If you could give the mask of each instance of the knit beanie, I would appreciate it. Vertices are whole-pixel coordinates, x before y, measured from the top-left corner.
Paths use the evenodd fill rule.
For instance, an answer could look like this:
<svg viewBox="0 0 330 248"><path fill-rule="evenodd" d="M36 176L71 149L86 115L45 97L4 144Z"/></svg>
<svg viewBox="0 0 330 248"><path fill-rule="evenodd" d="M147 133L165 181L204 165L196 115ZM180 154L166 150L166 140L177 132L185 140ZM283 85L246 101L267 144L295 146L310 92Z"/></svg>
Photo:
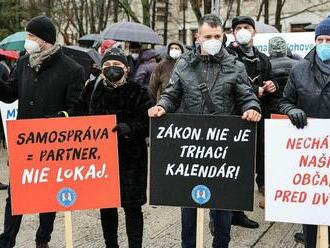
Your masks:
<svg viewBox="0 0 330 248"><path fill-rule="evenodd" d="M127 67L129 67L128 64L127 58L123 50L117 47L110 48L112 49L107 50L102 59L101 64L102 66L106 61L111 60L116 60L122 62Z"/></svg>
<svg viewBox="0 0 330 248"><path fill-rule="evenodd" d="M315 30L315 40L318 36L323 35L329 35L330 37L330 16L327 17L327 18L320 22L317 26Z"/></svg>
<svg viewBox="0 0 330 248"><path fill-rule="evenodd" d="M32 18L28 23L26 27L26 31L49 43L51 44L55 44L56 40L56 30L55 26L51 20L48 17L44 16L39 16Z"/></svg>
<svg viewBox="0 0 330 248"><path fill-rule="evenodd" d="M286 56L287 54L287 45L285 39L282 37L274 37L269 40L269 55L273 57Z"/></svg>
<svg viewBox="0 0 330 248"><path fill-rule="evenodd" d="M247 24L251 25L255 30L255 22L251 17L247 16L237 16L239 17L235 17L232 21L232 29L235 30L236 26L240 24Z"/></svg>

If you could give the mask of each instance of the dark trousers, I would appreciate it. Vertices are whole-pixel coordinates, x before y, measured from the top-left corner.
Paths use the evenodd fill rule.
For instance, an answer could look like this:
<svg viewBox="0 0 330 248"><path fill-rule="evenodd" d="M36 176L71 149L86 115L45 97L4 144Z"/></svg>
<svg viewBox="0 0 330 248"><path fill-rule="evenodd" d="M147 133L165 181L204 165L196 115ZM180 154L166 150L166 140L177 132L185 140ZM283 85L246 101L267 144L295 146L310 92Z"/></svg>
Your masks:
<svg viewBox="0 0 330 248"><path fill-rule="evenodd" d="M141 207L137 207L124 208L125 213L126 227L126 232L127 232L129 248L142 248L143 230L143 215ZM106 209L100 209L101 217L101 222L103 231L103 235L105 240L106 248L119 248L118 241L118 213L117 208L110 208Z"/></svg>
<svg viewBox="0 0 330 248"><path fill-rule="evenodd" d="M16 241L16 237L19 231L20 226L22 218L22 215L17 215L13 216L11 209L11 200L10 189L8 186L8 197L6 200L5 214L4 223L4 230L0 237L0 248L11 248L15 246ZM36 234L36 243L46 243L50 241L54 223L56 213L40 213L39 216L39 227Z"/></svg>
<svg viewBox="0 0 330 248"><path fill-rule="evenodd" d="M212 247L215 248L228 248L230 240L231 221L232 211L212 210L212 216L214 219L214 237ZM181 208L182 227L182 231L181 235L182 241L182 248L196 248L196 232L197 214L197 210L194 208Z"/></svg>
<svg viewBox="0 0 330 248"><path fill-rule="evenodd" d="M316 241L317 235L317 226L315 225L303 225L304 241L305 248L314 248L316 247L317 239ZM330 227L328 230L329 238L329 243L330 241Z"/></svg>
<svg viewBox="0 0 330 248"><path fill-rule="evenodd" d="M256 156L256 172L257 176L256 178L256 182L259 188L265 184L264 179L265 169L264 158L265 154L264 147L264 120L261 120L260 123L257 124L257 137Z"/></svg>

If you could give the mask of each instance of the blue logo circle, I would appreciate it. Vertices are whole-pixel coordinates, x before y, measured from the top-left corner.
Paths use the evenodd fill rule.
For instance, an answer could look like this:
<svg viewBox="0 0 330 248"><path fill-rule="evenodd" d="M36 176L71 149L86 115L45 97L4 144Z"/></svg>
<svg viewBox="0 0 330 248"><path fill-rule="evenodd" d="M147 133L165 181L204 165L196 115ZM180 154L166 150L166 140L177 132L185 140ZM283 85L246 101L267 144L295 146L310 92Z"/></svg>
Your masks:
<svg viewBox="0 0 330 248"><path fill-rule="evenodd" d="M69 188L62 188L57 194L57 200L59 204L65 207L69 207L73 205L74 205L75 201L76 201L77 195L73 189Z"/></svg>
<svg viewBox="0 0 330 248"><path fill-rule="evenodd" d="M202 205L206 203L210 200L211 196L211 193L208 187L204 185L198 185L194 187L192 191L192 199L198 204Z"/></svg>

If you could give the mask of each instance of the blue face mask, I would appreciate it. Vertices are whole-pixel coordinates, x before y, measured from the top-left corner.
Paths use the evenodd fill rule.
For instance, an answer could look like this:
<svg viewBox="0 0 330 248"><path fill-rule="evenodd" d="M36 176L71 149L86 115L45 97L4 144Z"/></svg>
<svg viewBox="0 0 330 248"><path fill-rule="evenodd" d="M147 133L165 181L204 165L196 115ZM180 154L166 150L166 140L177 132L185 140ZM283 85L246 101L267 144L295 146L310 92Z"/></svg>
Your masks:
<svg viewBox="0 0 330 248"><path fill-rule="evenodd" d="M325 61L330 60L330 43L323 43L316 45L316 50L317 54L322 61Z"/></svg>

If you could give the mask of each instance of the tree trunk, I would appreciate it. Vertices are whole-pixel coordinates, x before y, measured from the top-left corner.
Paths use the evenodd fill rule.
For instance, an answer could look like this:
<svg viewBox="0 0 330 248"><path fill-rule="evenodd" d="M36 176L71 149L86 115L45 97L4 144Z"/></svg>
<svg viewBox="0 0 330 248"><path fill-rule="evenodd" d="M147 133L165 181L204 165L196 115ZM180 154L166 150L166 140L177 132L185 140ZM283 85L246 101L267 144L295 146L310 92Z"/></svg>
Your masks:
<svg viewBox="0 0 330 248"><path fill-rule="evenodd" d="M155 30L156 22L156 0L154 0L152 6L152 22L151 26L153 30Z"/></svg>
<svg viewBox="0 0 330 248"><path fill-rule="evenodd" d="M204 15L207 14L211 13L212 11L212 0L204 0Z"/></svg>
<svg viewBox="0 0 330 248"><path fill-rule="evenodd" d="M118 1L115 0L113 3L114 3L114 22L118 22L118 12L119 6Z"/></svg>
<svg viewBox="0 0 330 248"><path fill-rule="evenodd" d="M230 16L233 6L234 0L229 0L227 8L227 11L226 18L223 24L224 28L226 26L226 22L227 22Z"/></svg>
<svg viewBox="0 0 330 248"><path fill-rule="evenodd" d="M281 30L281 15L282 9L286 1L287 0L277 0L276 6L275 21L275 26L280 32Z"/></svg>
<svg viewBox="0 0 330 248"><path fill-rule="evenodd" d="M200 20L202 16L198 1L199 0L189 0L190 3L192 7L192 9L195 15L197 20Z"/></svg>
<svg viewBox="0 0 330 248"><path fill-rule="evenodd" d="M265 0L262 0L262 1L259 7L258 14L256 20L257 21L259 21L261 16L262 12L265 2Z"/></svg>
<svg viewBox="0 0 330 248"><path fill-rule="evenodd" d="M166 0L165 3L165 10L164 17L165 15L164 26L163 41L163 43L165 46L167 43L168 26L168 21L169 5L169 0Z"/></svg>
<svg viewBox="0 0 330 248"><path fill-rule="evenodd" d="M236 12L236 16L240 16L241 4L241 0L237 0Z"/></svg>
<svg viewBox="0 0 330 248"><path fill-rule="evenodd" d="M269 0L264 0L265 4L264 5L264 22L265 24L269 24Z"/></svg>
<svg viewBox="0 0 330 248"><path fill-rule="evenodd" d="M143 24L150 27L150 6L151 8L150 1L148 0L141 0L143 13Z"/></svg>

